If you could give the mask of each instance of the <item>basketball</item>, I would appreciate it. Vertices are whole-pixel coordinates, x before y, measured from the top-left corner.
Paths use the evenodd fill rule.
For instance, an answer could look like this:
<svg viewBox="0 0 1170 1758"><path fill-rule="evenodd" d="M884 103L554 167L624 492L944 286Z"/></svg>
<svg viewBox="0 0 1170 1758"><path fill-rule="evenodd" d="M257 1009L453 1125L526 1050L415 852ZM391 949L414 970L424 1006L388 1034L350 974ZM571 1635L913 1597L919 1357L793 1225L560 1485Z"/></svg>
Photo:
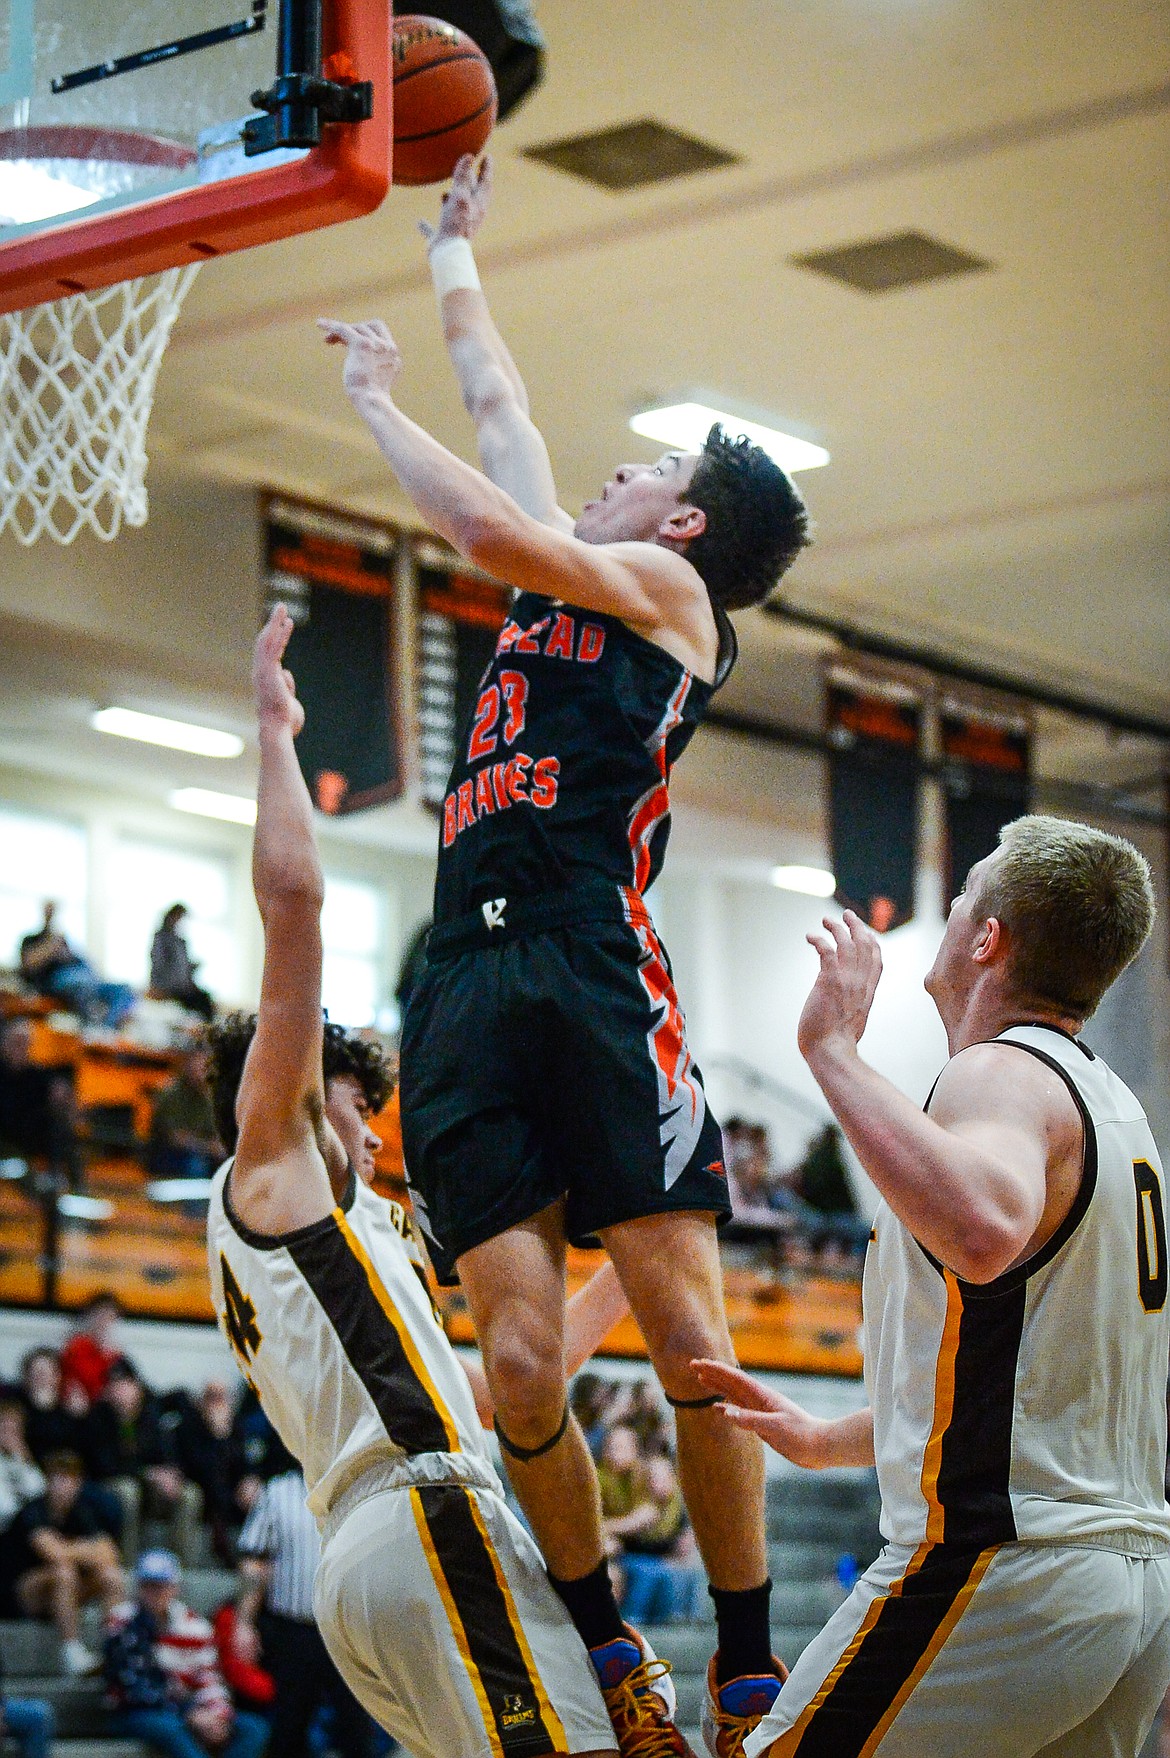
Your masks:
<svg viewBox="0 0 1170 1758"><path fill-rule="evenodd" d="M394 180L403 185L424 185L447 180L461 154L477 154L487 141L497 116L497 94L493 73L485 55L468 35L441 20L419 15L405 15L394 19L392 43L394 127Z"/></svg>

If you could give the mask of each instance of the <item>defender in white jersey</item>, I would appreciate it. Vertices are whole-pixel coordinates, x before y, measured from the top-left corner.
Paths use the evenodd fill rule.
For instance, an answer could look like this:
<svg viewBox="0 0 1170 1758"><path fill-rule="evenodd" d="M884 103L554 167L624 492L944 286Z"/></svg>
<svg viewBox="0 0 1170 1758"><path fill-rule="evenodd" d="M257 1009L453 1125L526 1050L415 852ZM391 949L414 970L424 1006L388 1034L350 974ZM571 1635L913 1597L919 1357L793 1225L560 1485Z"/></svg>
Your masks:
<svg viewBox="0 0 1170 1758"><path fill-rule="evenodd" d="M217 1314L241 1365L282 1438L301 1463L324 1544L313 1597L321 1634L346 1682L373 1716L418 1758L542 1758L546 1754L614 1752L617 1745L592 1666L532 1542L508 1510L485 1446L473 1388L439 1326L406 1215L368 1190L378 1142L366 1119L392 1089L379 1051L322 1020L320 911L324 894L308 796L292 744L304 717L282 659L293 624L280 606L257 641L253 670L262 757L252 875L266 935L260 1012L212 1030L213 1086L220 1135L235 1152L214 1180L208 1223L211 1288ZM626 1309L611 1273L604 1272L578 1296L566 1334L577 1365Z"/></svg>
<svg viewBox="0 0 1170 1758"><path fill-rule="evenodd" d="M1136 1758L1170 1679L1170 1514L1164 1492L1168 1355L1166 1207L1161 1163L1139 1101L1076 1035L1110 983L1142 947L1155 913L1147 865L1128 843L1082 826L1034 816L1007 826L995 853L972 869L926 983L947 1029L952 1056L922 1113L856 1054L881 969L878 940L852 913L814 937L822 968L800 1022L800 1048L882 1196L863 1279L867 1410L822 1423L744 1375L711 1362L699 1368L732 1421L761 1435L799 1465L878 1465L885 1550L797 1664L771 1710L744 1742L747 1758L1031 1758Z"/></svg>

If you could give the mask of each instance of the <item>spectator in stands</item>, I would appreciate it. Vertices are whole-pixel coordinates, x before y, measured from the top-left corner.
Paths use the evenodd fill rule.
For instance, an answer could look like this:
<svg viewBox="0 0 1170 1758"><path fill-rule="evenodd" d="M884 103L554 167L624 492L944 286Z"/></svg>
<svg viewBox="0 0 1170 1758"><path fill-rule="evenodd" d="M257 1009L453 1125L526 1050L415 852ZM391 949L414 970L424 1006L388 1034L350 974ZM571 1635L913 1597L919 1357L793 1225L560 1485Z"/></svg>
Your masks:
<svg viewBox="0 0 1170 1758"><path fill-rule="evenodd" d="M186 1048L176 1077L157 1092L154 1102L148 1157L149 1169L156 1178L210 1178L225 1156L216 1132L213 1109L207 1079L209 1052L200 1041Z"/></svg>
<svg viewBox="0 0 1170 1758"><path fill-rule="evenodd" d="M72 1186L79 1185L81 1166L77 1143L73 1079L70 1071L39 1065L32 1060L33 1023L26 1018L14 1018L0 1023L0 1157L13 1156L65 1171Z"/></svg>
<svg viewBox="0 0 1170 1758"><path fill-rule="evenodd" d="M6 1696L3 1685L3 1670L0 1664L0 1747L8 1737L15 1745L18 1758L50 1758L55 1732L55 1718L51 1704L43 1698Z"/></svg>
<svg viewBox="0 0 1170 1758"><path fill-rule="evenodd" d="M643 1460L647 1500L652 1510L652 1518L645 1515L626 1532L623 1543L627 1593L621 1607L624 1618L636 1627L645 1622L669 1622L696 1618L704 1575L673 1462L665 1453L657 1453Z"/></svg>
<svg viewBox="0 0 1170 1758"><path fill-rule="evenodd" d="M241 1386L231 1430L231 1476L233 1500L242 1518L250 1511L267 1481L295 1467L296 1463L261 1408L255 1390L245 1382Z"/></svg>
<svg viewBox="0 0 1170 1758"><path fill-rule="evenodd" d="M581 1428L590 1452L595 1460L599 1457L607 1430L606 1417L612 1394L612 1385L598 1374L585 1370L576 1376L571 1386L570 1401L572 1411Z"/></svg>
<svg viewBox="0 0 1170 1758"><path fill-rule="evenodd" d="M181 1579L178 1559L166 1550L149 1550L140 1557L135 1573L136 1598L114 1607L107 1623L104 1666L112 1731L120 1737L142 1740L167 1758L204 1758L213 1751L220 1758L258 1758L269 1737L266 1722L248 1712L235 1710L219 1668L213 1631L207 1620L189 1609L177 1596Z"/></svg>
<svg viewBox="0 0 1170 1758"><path fill-rule="evenodd" d="M113 1366L124 1358L117 1346L121 1309L118 1299L111 1291L99 1291L90 1297L79 1310L75 1330L61 1350L60 1363L63 1394L71 1393L76 1387L83 1395L89 1406L103 1393Z"/></svg>
<svg viewBox="0 0 1170 1758"><path fill-rule="evenodd" d="M7 1602L4 1615L50 1617L62 1641L62 1664L68 1673L76 1675L95 1669L99 1661L78 1637L79 1608L97 1599L108 1615L125 1590L109 1513L84 1484L82 1461L76 1454L64 1452L50 1455L45 1464L46 1488L19 1511L0 1542L0 1598Z"/></svg>
<svg viewBox="0 0 1170 1758"><path fill-rule="evenodd" d="M270 1726L276 1691L275 1679L264 1665L259 1635L254 1624L242 1625L237 1605L231 1600L220 1607L212 1621L220 1669L237 1706L263 1716Z"/></svg>
<svg viewBox="0 0 1170 1758"><path fill-rule="evenodd" d="M196 964L192 961L187 944L178 929L188 912L184 903L174 903L167 909L154 935L151 947L149 994L156 999L172 999L209 1022L215 1015L215 1004L210 994L195 981Z"/></svg>
<svg viewBox="0 0 1170 1758"><path fill-rule="evenodd" d="M671 1564L693 1554L693 1541L687 1542L689 1529L675 1470L669 1459L660 1454L650 1461L641 1456L634 1428L620 1423L607 1436L598 1470L601 1492L604 1533L621 1546L624 1584L620 1610L627 1622L666 1621L680 1615L693 1615L696 1590L693 1570L677 1571Z"/></svg>
<svg viewBox="0 0 1170 1758"><path fill-rule="evenodd" d="M0 1527L7 1526L20 1508L43 1492L45 1485L44 1476L32 1456L25 1434L25 1414L23 1405L17 1398L5 1398L0 1403Z"/></svg>
<svg viewBox="0 0 1170 1758"><path fill-rule="evenodd" d="M842 1134L836 1123L830 1122L814 1137L803 1159L793 1171L791 1188L805 1206L804 1215L815 1249L836 1248L845 1254L863 1255L871 1227L860 1215L845 1165Z"/></svg>
<svg viewBox="0 0 1170 1758"><path fill-rule="evenodd" d="M728 1186L734 1221L748 1221L765 1226L777 1224L777 1217L772 1206L774 1183L767 1129L764 1125L734 1117L724 1126L723 1135Z"/></svg>
<svg viewBox="0 0 1170 1758"><path fill-rule="evenodd" d="M102 981L86 958L71 947L65 937L54 926L56 904L47 900L43 906L43 923L40 930L23 938L20 944L20 971L23 978L37 993L53 999L88 1022L112 1028L118 1027L132 1010L136 999L133 990L125 984Z"/></svg>
<svg viewBox="0 0 1170 1758"><path fill-rule="evenodd" d="M312 1589L321 1548L316 1524L306 1505L306 1484L298 1467L268 1481L240 1533L239 1546L243 1589L237 1601L236 1642L240 1655L255 1654L254 1635L259 1634L261 1651L276 1683L270 1750L281 1758L308 1758L308 1730L322 1704L329 1703L334 1715L331 1743L342 1758L372 1758L374 1727L338 1672L316 1625Z"/></svg>
<svg viewBox="0 0 1170 1758"><path fill-rule="evenodd" d="M123 1510L123 1547L128 1560L138 1554L143 1517L170 1523L174 1544L186 1562L193 1559L201 1498L197 1487L188 1481L177 1461L176 1434L178 1420L146 1386L132 1363L122 1357L110 1370L105 1388L85 1420L85 1446L95 1478L115 1492Z"/></svg>
<svg viewBox="0 0 1170 1758"><path fill-rule="evenodd" d="M211 1529L213 1548L223 1562L232 1562L230 1532L241 1524L242 1516L233 1494L232 1472L233 1454L231 1435L233 1415L230 1396L223 1382L214 1380L207 1383L196 1400L185 1399L180 1407L175 1439L177 1461L187 1478L199 1486L203 1501L203 1518Z"/></svg>
<svg viewBox="0 0 1170 1758"><path fill-rule="evenodd" d="M83 1452L83 1423L88 1404L87 1396L76 1383L65 1388L59 1357L51 1348L41 1346L28 1351L21 1364L21 1396L25 1413L25 1430L30 1452L42 1471L48 1454L61 1451Z"/></svg>

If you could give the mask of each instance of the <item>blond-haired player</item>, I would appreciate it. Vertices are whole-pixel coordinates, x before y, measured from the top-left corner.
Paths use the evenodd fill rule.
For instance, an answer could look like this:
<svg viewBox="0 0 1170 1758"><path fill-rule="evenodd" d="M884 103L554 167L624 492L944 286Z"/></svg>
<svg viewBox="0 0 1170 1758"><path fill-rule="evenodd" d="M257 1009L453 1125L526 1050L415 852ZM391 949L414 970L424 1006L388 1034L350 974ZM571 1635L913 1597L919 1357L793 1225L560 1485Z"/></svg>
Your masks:
<svg viewBox="0 0 1170 1758"><path fill-rule="evenodd" d="M508 1510L487 1451L470 1383L436 1320L406 1215L368 1190L378 1139L368 1125L370 1100L389 1085L368 1045L322 1022L322 880L310 804L293 745L305 717L282 661L293 623L281 605L256 641L253 676L259 724L260 778L252 873L266 939L259 1015L216 1037L213 1081L221 1129L234 1154L215 1179L207 1218L212 1301L234 1351L285 1443L300 1462L324 1544L313 1597L321 1634L347 1684L374 1717L418 1758L542 1758L546 1754L613 1752L616 1743L592 1667L531 1541ZM625 1309L608 1269L577 1297L566 1347L578 1365Z"/></svg>
<svg viewBox="0 0 1170 1758"><path fill-rule="evenodd" d="M877 1464L886 1548L794 1668L771 1710L744 1742L748 1758L1033 1758L1135 1758L1170 1678L1170 1516L1164 1494L1168 1346L1166 1215L1161 1165L1140 1103L1077 1035L1106 990L1142 947L1155 915L1147 863L1128 842L1082 825L1034 815L1007 826L998 849L972 869L925 984L946 1026L951 1056L923 1113L857 1054L882 966L878 940L852 913L811 938L822 964L799 1025L800 1049L882 1197L864 1278L865 1363L870 1409L827 1423L719 1363L696 1365L706 1384L724 1394L726 1415L805 1467Z"/></svg>

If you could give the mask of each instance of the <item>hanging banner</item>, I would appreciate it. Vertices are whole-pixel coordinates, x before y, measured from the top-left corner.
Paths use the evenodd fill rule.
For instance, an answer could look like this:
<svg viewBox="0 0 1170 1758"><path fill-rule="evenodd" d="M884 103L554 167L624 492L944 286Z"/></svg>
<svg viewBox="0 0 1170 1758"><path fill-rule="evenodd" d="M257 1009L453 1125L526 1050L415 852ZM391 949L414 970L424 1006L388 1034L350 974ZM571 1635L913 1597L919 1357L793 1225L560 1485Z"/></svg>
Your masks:
<svg viewBox="0 0 1170 1758"><path fill-rule="evenodd" d="M855 911L874 929L882 933L913 918L918 840L921 704L908 688L832 672L826 681L826 730L831 749L828 765L831 852L838 901Z"/></svg>
<svg viewBox="0 0 1170 1758"><path fill-rule="evenodd" d="M1002 826L1030 810L1031 727L1026 719L974 708L945 699L939 713L945 831L942 850L944 899L947 903L962 891L969 869L995 849Z"/></svg>
<svg viewBox="0 0 1170 1758"><path fill-rule="evenodd" d="M422 801L435 810L441 809L460 734L471 718L483 674L494 656L497 640L513 596L510 589L485 577L463 571L458 559L423 539L416 543L418 649L416 663Z"/></svg>
<svg viewBox="0 0 1170 1758"><path fill-rule="evenodd" d="M267 606L285 601L296 625L284 661L294 676L307 721L295 745L301 768L316 808L329 815L349 814L400 797L404 781L393 637L394 564L399 537L390 527L276 495L265 501Z"/></svg>

